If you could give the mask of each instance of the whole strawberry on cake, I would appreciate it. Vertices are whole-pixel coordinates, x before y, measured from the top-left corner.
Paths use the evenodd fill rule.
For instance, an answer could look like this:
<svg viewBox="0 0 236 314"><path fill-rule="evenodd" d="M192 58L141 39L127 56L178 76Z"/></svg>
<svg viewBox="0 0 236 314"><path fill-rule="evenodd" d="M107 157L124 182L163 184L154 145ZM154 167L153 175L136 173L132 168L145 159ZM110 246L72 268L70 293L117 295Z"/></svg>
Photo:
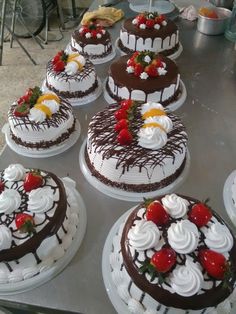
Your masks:
<svg viewBox="0 0 236 314"><path fill-rule="evenodd" d="M214 314L231 313L232 303L236 301L236 245L234 235L221 217L209 207L208 203L200 201L191 197L175 194L169 194L150 200L146 200L130 212L113 231L113 235L109 263L111 271L109 279L117 296L127 307L127 313L141 313L197 314L210 313Z"/></svg>

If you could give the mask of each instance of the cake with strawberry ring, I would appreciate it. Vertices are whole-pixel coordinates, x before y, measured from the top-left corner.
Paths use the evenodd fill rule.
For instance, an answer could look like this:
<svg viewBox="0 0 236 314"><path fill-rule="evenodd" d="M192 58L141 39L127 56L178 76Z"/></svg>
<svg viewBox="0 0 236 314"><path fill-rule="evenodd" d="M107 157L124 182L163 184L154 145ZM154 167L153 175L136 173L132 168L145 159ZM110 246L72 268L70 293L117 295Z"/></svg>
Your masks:
<svg viewBox="0 0 236 314"><path fill-rule="evenodd" d="M118 47L126 54L130 54L136 51L143 51L148 50L157 53L161 52L164 55L169 56L174 54L179 48L179 33L177 25L173 21L166 19L164 15L159 15L155 12L151 13L149 12L138 14L135 18L130 18L125 20L120 31L120 36L118 42Z"/></svg>
<svg viewBox="0 0 236 314"><path fill-rule="evenodd" d="M166 187L176 180L182 173L185 167L187 155L187 136L185 128L179 118L175 115L166 112L161 104L155 103L140 103L129 100L125 100L120 103L114 104L99 112L92 118L88 128L87 146L85 150L85 160L91 174L106 185L124 191L140 193L154 191Z"/></svg>
<svg viewBox="0 0 236 314"><path fill-rule="evenodd" d="M72 244L77 231L79 220L79 207L76 196L75 182L68 177L60 179L54 174L43 170L33 169L26 169L20 164L12 164L0 172L0 232L1 236L0 247L0 282L1 292L3 284L22 282L55 267L55 263L59 260L63 258Z"/></svg>
<svg viewBox="0 0 236 314"><path fill-rule="evenodd" d="M160 102L163 106L167 106L177 100L181 93L180 78L178 67L172 60L161 55L156 55L154 52L135 52L133 55L123 56L116 60L110 65L107 82L106 83L106 91L113 101L118 101L130 98L137 101L151 101Z"/></svg>
<svg viewBox="0 0 236 314"><path fill-rule="evenodd" d="M117 228L113 234L110 258L111 280L119 297L127 306L131 313L160 313L177 314L230 313L232 304L236 299L236 246L234 236L222 218L205 203L191 197L175 194L170 194L151 200L147 200L134 208Z"/></svg>
<svg viewBox="0 0 236 314"><path fill-rule="evenodd" d="M91 61L85 58L78 53L69 54L64 51L59 51L52 60L48 61L46 72L46 80L45 84L47 88L51 91L55 92L59 96L71 100L71 99L78 100L90 95L98 89L98 78L96 73L95 68Z"/></svg>
<svg viewBox="0 0 236 314"><path fill-rule="evenodd" d="M8 120L10 131L10 136L13 142L20 146L30 149L37 150L44 150L62 144L67 141L76 130L76 119L73 113L71 105L65 100L59 97L53 92L44 93L37 85L36 87L28 89L26 93L15 102L13 103L8 112Z"/></svg>

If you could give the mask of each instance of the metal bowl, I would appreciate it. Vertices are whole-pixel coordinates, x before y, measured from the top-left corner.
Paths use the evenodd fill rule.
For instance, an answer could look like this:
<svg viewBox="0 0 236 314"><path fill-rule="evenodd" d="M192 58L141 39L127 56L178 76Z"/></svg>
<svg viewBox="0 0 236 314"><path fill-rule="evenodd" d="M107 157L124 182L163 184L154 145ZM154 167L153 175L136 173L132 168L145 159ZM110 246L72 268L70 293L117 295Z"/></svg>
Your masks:
<svg viewBox="0 0 236 314"><path fill-rule="evenodd" d="M231 9L233 5L233 0L210 0L211 3L218 7L228 8Z"/></svg>
<svg viewBox="0 0 236 314"><path fill-rule="evenodd" d="M216 35L223 34L226 28L226 26L230 17L232 12L229 9L218 7L214 9L218 15L220 17L218 18L209 18L204 16L198 13L198 17L197 28L199 32L209 35Z"/></svg>

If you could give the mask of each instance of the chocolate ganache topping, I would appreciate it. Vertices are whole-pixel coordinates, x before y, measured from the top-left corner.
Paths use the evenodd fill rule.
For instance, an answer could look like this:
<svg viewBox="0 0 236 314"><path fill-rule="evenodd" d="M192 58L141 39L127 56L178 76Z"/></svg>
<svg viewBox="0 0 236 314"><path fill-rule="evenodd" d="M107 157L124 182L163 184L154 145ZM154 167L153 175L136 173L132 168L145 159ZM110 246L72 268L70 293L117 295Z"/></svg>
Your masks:
<svg viewBox="0 0 236 314"><path fill-rule="evenodd" d="M204 269L203 271L204 281L207 282L208 288L206 289L202 287L199 293L186 297L176 293L172 293L165 288L164 287L169 284L165 279L163 283L154 282L150 282L147 278L144 273L141 273L137 265L140 259L139 253L136 249L132 255L130 247L128 236L129 231L136 222L145 219L145 209L140 216L138 213L145 207L145 203L141 204L134 210L125 223L121 239L121 250L124 262L123 267L125 267L132 280L143 292L148 294L154 298L158 302L165 305L165 306L189 310L200 310L209 307L214 307L226 299L232 292L235 286L236 276L235 268L236 266L236 248L235 239L229 228L233 241L232 247L227 254L230 262L231 272L226 284L223 280L220 281L208 275ZM202 228L198 228L199 235L199 240L198 247L192 253L186 254L181 254L177 253L177 262L173 269L169 270L171 274L177 266L184 265L189 255L194 262L199 262L198 257L199 248L207 248L205 240L205 234ZM172 223L179 221L189 213L187 212L185 216L177 219L170 218L170 220L166 225L158 226L165 244L168 245L168 236L167 231ZM223 225L226 223L212 210L212 217L208 224L204 228L210 228L209 225L218 222ZM200 202L196 199L180 195L178 195L189 202L188 211L195 205ZM146 250L141 253L148 259L147 250ZM162 201L163 196L156 199L156 200L163 204ZM158 250L153 249L153 254Z"/></svg>

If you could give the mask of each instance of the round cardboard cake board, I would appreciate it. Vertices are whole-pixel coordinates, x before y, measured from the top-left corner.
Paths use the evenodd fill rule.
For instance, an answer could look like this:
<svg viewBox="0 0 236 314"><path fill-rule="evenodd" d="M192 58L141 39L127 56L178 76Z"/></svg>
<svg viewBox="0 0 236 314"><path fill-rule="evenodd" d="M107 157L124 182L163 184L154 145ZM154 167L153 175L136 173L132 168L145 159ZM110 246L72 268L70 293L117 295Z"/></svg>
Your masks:
<svg viewBox="0 0 236 314"><path fill-rule="evenodd" d="M77 230L73 238L71 246L67 250L65 254L61 259L57 260L51 268L28 279L26 279L20 282L8 283L0 284L0 295L11 295L19 293L30 290L39 286L45 283L50 280L62 271L70 262L77 252L82 242L86 230L87 218L86 209L82 198L78 191L75 191L75 196L78 203L78 211L79 221L77 226Z"/></svg>
<svg viewBox="0 0 236 314"><path fill-rule="evenodd" d="M105 184L91 174L89 167L87 165L85 158L85 152L87 139L85 139L81 147L79 155L79 162L81 170L87 180L93 187L97 189L101 192L111 197L122 200L126 201L137 202L143 201L144 198L152 198L170 192L175 189L184 182L187 176L189 170L190 164L190 156L188 151L187 153L185 168L179 177L173 182L169 185L161 189L154 191L142 193L125 191L118 188L112 187Z"/></svg>
<svg viewBox="0 0 236 314"><path fill-rule="evenodd" d="M179 94L177 99L166 106L164 108L171 112L172 112L180 108L184 103L186 99L187 95L187 94L186 88L182 80L180 80L180 94ZM108 104L113 104L118 102L110 96L107 91L106 86L106 80L103 85L104 93L104 97Z"/></svg>
<svg viewBox="0 0 236 314"><path fill-rule="evenodd" d="M226 211L232 222L236 227L236 204L234 204L232 196L232 187L234 186L236 192L236 183L234 183L234 181L236 177L236 170L234 170L228 177L224 185L223 191L223 195L224 203Z"/></svg>
<svg viewBox="0 0 236 314"><path fill-rule="evenodd" d="M90 94L79 99L77 98L63 98L67 101L73 106L81 106L90 103L95 100L101 95L103 90L102 85L100 78L97 78L98 83L98 87L91 93ZM49 92L49 91L52 92L46 85L46 80L44 80L41 88L44 93Z"/></svg>
<svg viewBox="0 0 236 314"><path fill-rule="evenodd" d="M67 140L60 144L47 149L40 149L42 150L29 148L22 146L18 145L11 139L9 124L7 123L3 126L2 131L5 135L5 139L8 146L15 152L20 155L33 158L42 158L51 157L60 154L64 152L73 146L77 141L80 135L81 131L80 123L76 119L75 130L70 136Z"/></svg>

